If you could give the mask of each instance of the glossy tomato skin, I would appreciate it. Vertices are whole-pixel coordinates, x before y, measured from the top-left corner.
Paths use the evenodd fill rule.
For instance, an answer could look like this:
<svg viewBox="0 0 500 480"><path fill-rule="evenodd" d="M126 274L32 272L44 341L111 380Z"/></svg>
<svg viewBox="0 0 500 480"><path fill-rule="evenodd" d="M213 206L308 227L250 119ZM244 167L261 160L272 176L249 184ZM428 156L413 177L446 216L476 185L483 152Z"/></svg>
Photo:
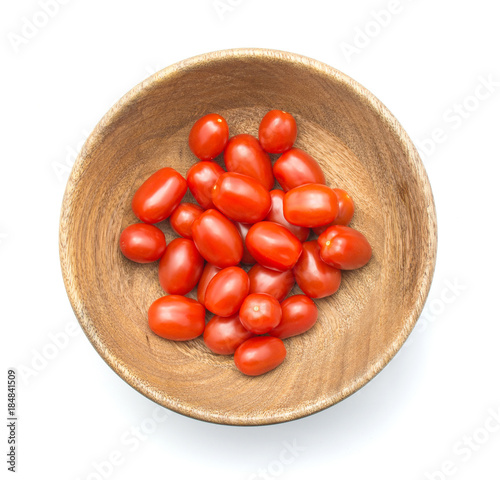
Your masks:
<svg viewBox="0 0 500 480"><path fill-rule="evenodd" d="M249 271L248 274L250 282L250 286L249 293L264 293L272 296L280 302L284 300L295 284L295 278L291 269L282 272L274 270L271 270L259 264L255 264Z"/></svg>
<svg viewBox="0 0 500 480"><path fill-rule="evenodd" d="M210 263L220 268L236 265L241 261L243 254L243 243L240 235L235 225L217 210L209 209L200 215L193 223L192 230L193 240L201 255Z"/></svg>
<svg viewBox="0 0 500 480"><path fill-rule="evenodd" d="M259 141L263 149L270 153L282 153L292 148L297 136L297 126L294 117L289 113L279 110L270 110L263 118L259 127Z"/></svg>
<svg viewBox="0 0 500 480"><path fill-rule="evenodd" d="M166 244L165 237L162 231L153 225L138 223L127 227L121 232L119 243L120 248L124 256L130 260L139 263L150 263L160 259L166 249Z"/></svg>
<svg viewBox="0 0 500 480"><path fill-rule="evenodd" d="M237 222L250 223L256 223L263 220L268 213L271 207L271 199L269 193L260 182L251 177L237 173L228 172L221 175L218 179L214 187L212 194L212 200L217 209L230 219Z"/></svg>
<svg viewBox="0 0 500 480"><path fill-rule="evenodd" d="M148 320L149 326L153 332L161 337L171 340L178 341L182 341L194 339L203 333L205 326L205 309L198 301L178 295L169 295L160 298L153 302L148 311Z"/></svg>
<svg viewBox="0 0 500 480"><path fill-rule="evenodd" d="M269 335L283 339L302 334L311 328L315 324L318 317L318 310L314 302L308 297L304 295L295 295L288 298L281 303L282 313L282 319L279 325L270 331Z"/></svg>
<svg viewBox="0 0 500 480"><path fill-rule="evenodd" d="M169 167L165 167L152 174L138 189L132 199L132 209L134 213L139 219L145 223L152 224L160 222L168 218L173 211L177 208L187 190L187 182L177 171Z"/></svg>
<svg viewBox="0 0 500 480"><path fill-rule="evenodd" d="M206 263L201 276L198 283L197 292L197 298L199 303L205 306L205 295L207 287L211 280L221 269L209 263Z"/></svg>
<svg viewBox="0 0 500 480"><path fill-rule="evenodd" d="M335 192L327 186L319 184L308 184L291 189L285 194L283 202L283 210L285 219L289 222L293 224L305 227L317 227L328 224L336 218L338 211L338 201Z"/></svg>
<svg viewBox="0 0 500 480"><path fill-rule="evenodd" d="M242 239L243 243L244 250L242 258L241 263L248 265L253 265L257 262L251 255L248 251L245 242L246 236L248 232L252 225L240 222L234 222L234 223L238 230Z"/></svg>
<svg viewBox="0 0 500 480"><path fill-rule="evenodd" d="M323 262L320 256L320 250L317 240L304 242L302 254L293 271L295 278L297 284L308 297L313 298L322 298L331 295L337 291L340 285L341 279L341 271Z"/></svg>
<svg viewBox="0 0 500 480"><path fill-rule="evenodd" d="M228 141L229 135L229 129L226 121L222 116L212 113L202 117L195 122L189 134L189 146L191 150L200 160L209 161L213 159L222 153Z"/></svg>
<svg viewBox="0 0 500 480"><path fill-rule="evenodd" d="M295 187L310 183L321 184L327 184L322 170L316 160L304 151L297 148L292 148L279 157L273 167L274 176L285 192Z"/></svg>
<svg viewBox="0 0 500 480"><path fill-rule="evenodd" d="M244 328L240 321L238 314L228 317L223 317L215 315L205 326L204 335L204 341L208 348L214 353L222 355L230 355L234 353L237 347L250 338L255 335Z"/></svg>
<svg viewBox="0 0 500 480"><path fill-rule="evenodd" d="M200 207L192 203L181 203L172 213L169 219L170 224L174 231L181 236L188 239L192 239L192 225L195 219L199 217L204 210Z"/></svg>
<svg viewBox="0 0 500 480"><path fill-rule="evenodd" d="M320 254L323 261L329 265L344 270L351 270L363 267L368 263L372 255L372 249L366 237L360 232L350 227L339 225L334 225L328 229L318 237L318 242L320 249Z"/></svg>
<svg viewBox="0 0 500 480"><path fill-rule="evenodd" d="M166 250L159 263L159 281L163 289L169 294L184 295L191 291L195 287L199 280L203 271L204 265L204 259L199 253L193 241L185 238L177 238L170 242L167 246Z"/></svg>
<svg viewBox="0 0 500 480"><path fill-rule="evenodd" d="M224 159L227 171L250 176L260 182L267 190L271 190L274 185L274 179L271 161L269 156L262 148L258 140L253 136L246 134L241 134L235 136L230 139L224 152Z"/></svg>
<svg viewBox="0 0 500 480"><path fill-rule="evenodd" d="M302 248L301 242L290 232L283 226L273 222L262 221L253 225L248 232L246 239L246 245L250 253L255 259L259 263L263 266L272 270L285 271L293 268L301 254Z"/></svg>
<svg viewBox="0 0 500 480"><path fill-rule="evenodd" d="M354 203L352 199L348 193L344 190L337 188L333 189L337 197L338 201L338 212L337 216L334 221L330 224L323 226L314 228L313 230L315 234L319 235L325 231L329 227L335 225L342 225L347 226L351 221L354 214Z"/></svg>
<svg viewBox="0 0 500 480"><path fill-rule="evenodd" d="M259 335L267 333L278 325L281 321L282 315L280 303L273 297L267 294L254 293L247 296L240 307L239 314L240 321L244 328L253 333Z"/></svg>
<svg viewBox="0 0 500 480"><path fill-rule="evenodd" d="M283 212L283 201L285 194L282 190L275 189L269 192L270 194L272 203L271 208L265 220L277 223L284 226L302 242L306 241L310 232L310 228L298 226L292 224L285 219Z"/></svg>
<svg viewBox="0 0 500 480"><path fill-rule="evenodd" d="M205 307L214 314L225 317L236 314L248 293L249 287L249 281L247 273L239 267L234 266L223 269L214 276L208 285L205 294Z"/></svg>
<svg viewBox="0 0 500 480"><path fill-rule="evenodd" d="M224 172L223 168L211 161L203 161L197 163L191 167L187 174L187 184L192 194L201 207L205 209L210 209L214 208L212 200L212 194L213 188L218 179Z"/></svg>
<svg viewBox="0 0 500 480"><path fill-rule="evenodd" d="M249 339L242 343L236 350L234 356L235 364L239 371L250 376L257 376L269 372L281 364L284 360L286 356L286 349L282 340L278 338L269 336L258 336Z"/></svg>

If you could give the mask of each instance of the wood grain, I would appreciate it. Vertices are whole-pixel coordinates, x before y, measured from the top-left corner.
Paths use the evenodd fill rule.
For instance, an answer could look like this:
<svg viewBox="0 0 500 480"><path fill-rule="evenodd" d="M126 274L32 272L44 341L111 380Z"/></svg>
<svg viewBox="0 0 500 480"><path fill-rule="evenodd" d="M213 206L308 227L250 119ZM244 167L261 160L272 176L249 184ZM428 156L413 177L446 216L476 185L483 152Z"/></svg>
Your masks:
<svg viewBox="0 0 500 480"><path fill-rule="evenodd" d="M239 425L269 424L299 418L335 404L363 386L380 371L397 352L415 324L429 290L436 257L436 217L431 189L423 165L410 139L395 118L370 92L337 70L308 58L274 50L239 49L216 52L192 58L160 71L131 90L104 117L87 140L75 164L64 197L60 225L60 254L63 276L70 301L86 335L103 358L130 385L159 404L186 415L211 422ZM335 296L317 301L321 316L314 328L305 334L285 341L289 353L283 365L262 377L248 378L236 370L231 357L214 356L199 339L181 343L169 342L154 335L147 326L147 308L162 293L157 276L157 264L137 265L122 257L117 241L123 228L136 221L129 205L135 189L154 171L168 165L184 174L197 161L189 150L187 140L190 127L197 118L209 112L218 112L228 119L231 135L246 132L256 135L261 117L272 107L289 111L296 117L299 128L297 145L315 157L323 168L330 186L347 189L355 201L356 211L352 225L364 233L372 244L374 256L366 268L344 273L341 288ZM175 237L167 222L160 225L169 240Z"/></svg>

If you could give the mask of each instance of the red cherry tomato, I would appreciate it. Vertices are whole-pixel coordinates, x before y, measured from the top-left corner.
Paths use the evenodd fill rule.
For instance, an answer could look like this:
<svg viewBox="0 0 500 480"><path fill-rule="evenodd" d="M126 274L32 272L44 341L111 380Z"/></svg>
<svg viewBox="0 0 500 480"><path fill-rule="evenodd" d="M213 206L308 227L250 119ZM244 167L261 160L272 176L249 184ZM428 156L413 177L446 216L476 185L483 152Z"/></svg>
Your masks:
<svg viewBox="0 0 500 480"><path fill-rule="evenodd" d="M181 236L188 239L192 239L192 224L196 218L198 218L204 210L200 207L191 203L181 203L172 213L169 219L170 224L174 231Z"/></svg>
<svg viewBox="0 0 500 480"><path fill-rule="evenodd" d="M178 295L169 295L160 298L153 302L148 311L148 318L149 326L153 332L161 337L171 340L179 341L190 340L195 338L202 334L205 327L205 309L198 301Z"/></svg>
<svg viewBox="0 0 500 480"><path fill-rule="evenodd" d="M283 272L268 269L259 264L255 264L249 271L248 274L250 282L250 286L249 293L264 293L273 296L280 302L286 297L293 287L295 283L295 279L292 270L287 270Z"/></svg>
<svg viewBox="0 0 500 480"><path fill-rule="evenodd" d="M203 271L198 284L197 291L197 298L199 302L203 305L205 305L205 299L206 289L208 285L212 279L221 269L207 262Z"/></svg>
<svg viewBox="0 0 500 480"><path fill-rule="evenodd" d="M243 243L240 235L235 225L217 210L209 209L199 216L193 223L192 230L193 240L201 255L210 263L220 268L236 265L241 261L243 253Z"/></svg>
<svg viewBox="0 0 500 480"><path fill-rule="evenodd" d="M308 227L316 227L328 224L336 218L338 211L338 201L336 195L332 189L320 184L308 184L302 186L296 187L288 191L285 195L283 202L283 210L285 219L293 224Z"/></svg>
<svg viewBox="0 0 500 480"><path fill-rule="evenodd" d="M139 219L145 223L152 224L165 220L179 204L187 190L187 185L186 181L178 172L171 168L167 167L159 170L150 176L138 189L132 199L132 209L134 213Z"/></svg>
<svg viewBox="0 0 500 480"><path fill-rule="evenodd" d="M282 315L280 303L273 297L267 294L259 294L257 293L248 295L243 302L239 311L239 317L243 327L249 331L258 335L267 333L278 325L281 321Z"/></svg>
<svg viewBox="0 0 500 480"><path fill-rule="evenodd" d="M239 319L238 314L228 317L223 317L215 315L205 326L204 335L204 341L208 348L214 353L222 355L230 355L234 353L237 347L250 338L255 335L244 328Z"/></svg>
<svg viewBox="0 0 500 480"><path fill-rule="evenodd" d="M274 176L285 192L295 187L310 183L321 184L327 184L321 168L315 159L302 150L297 148L292 148L279 157L273 167Z"/></svg>
<svg viewBox="0 0 500 480"><path fill-rule="evenodd" d="M274 185L274 179L271 161L268 154L262 148L258 140L253 136L246 134L242 134L234 136L230 139L224 152L224 159L227 171L238 173L249 176L257 180L268 190L272 189Z"/></svg>
<svg viewBox="0 0 500 480"><path fill-rule="evenodd" d="M217 209L229 218L237 222L252 223L256 223L263 220L268 213L271 207L271 199L268 190L265 189L260 182L251 177L237 173L228 172L221 175L217 181L212 193L212 200Z"/></svg>
<svg viewBox="0 0 500 480"><path fill-rule="evenodd" d="M191 130L189 136L189 146L192 152L201 160L211 160L218 156L224 149L227 143L229 136L229 131L227 122L222 116L212 113L204 116L196 121Z"/></svg>
<svg viewBox="0 0 500 480"><path fill-rule="evenodd" d="M212 190L220 175L224 173L224 169L214 162L207 161L203 161L197 163L191 167L187 174L187 184L192 194L198 203L205 209L215 208L212 201Z"/></svg>
<svg viewBox="0 0 500 480"><path fill-rule="evenodd" d="M317 240L304 242L302 254L293 270L296 281L298 285L307 296L311 298L322 298L331 295L337 291L340 285L341 279L341 271L323 262L320 256L320 250Z"/></svg>
<svg viewBox="0 0 500 480"><path fill-rule="evenodd" d="M336 218L331 224L319 227L314 228L313 230L315 234L319 235L325 231L329 226L336 225L343 225L347 226L350 222L354 214L354 204L352 199L346 191L338 188L333 189L337 197L338 201L338 213Z"/></svg>
<svg viewBox="0 0 500 480"><path fill-rule="evenodd" d="M119 243L121 251L126 258L138 263L148 263L156 261L164 254L166 247L166 243L165 236L160 229L152 225L138 223L129 226L124 229L121 234Z"/></svg>
<svg viewBox="0 0 500 480"><path fill-rule="evenodd" d="M289 113L279 110L270 110L263 118L259 127L259 141L265 151L272 153L282 153L292 148L297 136L297 126L294 117Z"/></svg>
<svg viewBox="0 0 500 480"><path fill-rule="evenodd" d="M283 214L283 200L285 193L281 190L273 190L268 193L270 193L272 205L268 215L265 220L278 223L286 228L298 238L302 242L306 241L310 232L310 228L298 226L290 223L286 220Z"/></svg>
<svg viewBox="0 0 500 480"><path fill-rule="evenodd" d="M320 254L323 261L329 265L344 270L351 270L359 268L367 264L372 255L372 249L367 239L361 232L346 226L338 225L334 225L321 234L318 239L318 243L320 248Z"/></svg>
<svg viewBox="0 0 500 480"><path fill-rule="evenodd" d="M250 376L255 376L263 374L272 370L281 364L284 360L286 356L286 349L282 340L278 338L269 336L257 336L249 339L242 343L236 350L234 356L234 362L239 371Z"/></svg>
<svg viewBox="0 0 500 480"><path fill-rule="evenodd" d="M263 266L273 270L283 271L291 269L295 264L300 256L302 249L302 244L294 235L281 225L271 222L260 222L253 225L248 232L246 239L246 245L251 255Z"/></svg>
<svg viewBox="0 0 500 480"><path fill-rule="evenodd" d="M199 253L193 241L185 238L177 238L169 243L164 254L161 259L159 265L159 280L160 284L165 291L170 294L185 295L195 287L199 280L203 271L204 265L203 257Z"/></svg>
<svg viewBox="0 0 500 480"><path fill-rule="evenodd" d="M310 329L316 322L318 315L318 310L314 302L308 297L304 295L295 295L288 298L281 303L282 313L282 319L279 325L271 330L268 334L283 339L298 335L303 333Z"/></svg>
<svg viewBox="0 0 500 480"><path fill-rule="evenodd" d="M247 273L241 268L232 266L223 269L214 276L207 286L204 299L206 308L214 314L225 317L236 314L248 293L249 287L249 281Z"/></svg>
<svg viewBox="0 0 500 480"><path fill-rule="evenodd" d="M248 232L252 225L244 223L238 222L234 222L234 223L238 230L242 239L243 243L244 250L242 259L241 263L248 265L253 265L257 262L249 253L245 243L246 236Z"/></svg>

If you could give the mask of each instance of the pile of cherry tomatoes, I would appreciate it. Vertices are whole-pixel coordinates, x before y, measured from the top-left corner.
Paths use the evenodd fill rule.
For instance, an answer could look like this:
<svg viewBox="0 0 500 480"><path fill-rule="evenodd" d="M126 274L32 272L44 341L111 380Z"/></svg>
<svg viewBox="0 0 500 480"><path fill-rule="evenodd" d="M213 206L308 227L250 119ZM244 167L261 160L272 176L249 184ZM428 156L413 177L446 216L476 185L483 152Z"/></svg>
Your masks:
<svg viewBox="0 0 500 480"><path fill-rule="evenodd" d="M128 259L140 263L159 261L159 283L167 294L153 302L148 311L149 326L154 333L166 339L178 341L190 340L202 335L208 348L216 354L234 355L235 365L242 373L255 376L268 372L282 363L287 353L283 339L303 333L313 326L319 313L312 299L333 295L341 284L341 271L359 268L368 263L372 253L370 245L363 234L347 226L354 213L354 203L345 190L329 188L319 164L303 150L293 147L297 134L297 126L292 114L273 109L265 115L260 123L258 139L244 133L230 138L227 121L218 114L209 114L196 121L189 134L189 147L200 161L191 167L185 180L175 169L165 167L150 176L137 190L132 200L133 213L143 222L127 226L120 236L120 249ZM163 232L153 224L167 220L179 236L167 245ZM199 204L181 202L188 189ZM296 282L304 294L287 297ZM227 172L213 160L222 153ZM197 300L186 297L197 285ZM307 242L311 229L318 238ZM206 309L215 315L206 323ZM281 154L273 164L269 154ZM254 265L247 271L240 265ZM282 189L274 189L276 179Z"/></svg>

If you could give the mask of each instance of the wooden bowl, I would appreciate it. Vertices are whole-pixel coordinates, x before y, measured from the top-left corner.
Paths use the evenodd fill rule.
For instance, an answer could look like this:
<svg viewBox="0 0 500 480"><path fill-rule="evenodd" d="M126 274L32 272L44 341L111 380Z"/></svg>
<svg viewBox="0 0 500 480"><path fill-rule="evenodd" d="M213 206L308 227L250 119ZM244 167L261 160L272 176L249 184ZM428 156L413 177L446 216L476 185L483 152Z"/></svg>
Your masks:
<svg viewBox="0 0 500 480"><path fill-rule="evenodd" d="M237 425L271 424L303 417L335 404L363 386L388 363L405 341L420 314L430 286L436 255L436 220L431 188L417 151L396 119L371 93L346 75L320 62L294 54L270 50L238 49L200 55L164 69L132 89L106 114L89 137L74 166L65 192L60 223L60 255L65 285L76 316L91 343L115 372L141 393L160 404L182 414L212 422ZM356 210L352 225L366 235L373 248L373 258L365 268L344 273L341 286L334 296L316 301L320 312L318 323L307 333L285 341L288 354L282 366L260 377L246 377L235 368L232 357L212 355L200 338L187 342L166 341L152 333L147 326L147 309L153 301L164 294L158 282L157 264L141 265L126 260L119 251L119 235L125 227L137 221L131 209L131 198L138 187L152 172L169 165L184 175L197 160L188 148L188 133L196 118L213 111L227 118L231 135L246 132L257 136L261 116L274 107L293 113L300 129L296 145L319 160L330 186L346 189L355 200ZM169 241L175 237L167 221L160 224Z"/></svg>

